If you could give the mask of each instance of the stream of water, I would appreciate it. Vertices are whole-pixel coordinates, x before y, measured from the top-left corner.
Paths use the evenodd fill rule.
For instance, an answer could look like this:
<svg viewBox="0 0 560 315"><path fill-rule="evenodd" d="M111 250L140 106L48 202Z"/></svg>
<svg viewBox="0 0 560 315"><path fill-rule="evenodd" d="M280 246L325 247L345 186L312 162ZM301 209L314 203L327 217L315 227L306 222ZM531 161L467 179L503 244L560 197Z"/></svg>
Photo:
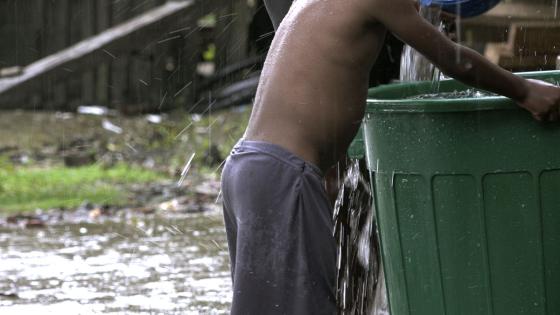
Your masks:
<svg viewBox="0 0 560 315"><path fill-rule="evenodd" d="M388 314L385 285L381 268L373 202L373 196L370 189L365 160L351 160L346 171L335 205L335 236L338 246L338 259L337 263L338 271L337 281L339 306L341 310L339 314L348 315L368 314L383 315Z"/></svg>
<svg viewBox="0 0 560 315"><path fill-rule="evenodd" d="M346 171L335 206L335 235L338 245L338 274L337 278L338 300L341 315L360 315L364 314L381 315L389 315L385 278L380 259L380 252L378 236L376 228L374 204L364 160L351 160ZM411 47L407 45L404 49L401 61L400 81L413 81L434 80L434 91L437 91L440 78L440 71L427 59ZM443 27L438 10L422 7L420 14L443 32ZM433 97L432 93L425 97Z"/></svg>
<svg viewBox="0 0 560 315"><path fill-rule="evenodd" d="M405 45L402 55L401 62L401 67L399 79L402 82L425 81L432 80L437 83L439 81L441 73L429 60L409 45ZM433 8L421 7L419 14L433 25L437 26L443 33L443 24L440 17L440 10Z"/></svg>

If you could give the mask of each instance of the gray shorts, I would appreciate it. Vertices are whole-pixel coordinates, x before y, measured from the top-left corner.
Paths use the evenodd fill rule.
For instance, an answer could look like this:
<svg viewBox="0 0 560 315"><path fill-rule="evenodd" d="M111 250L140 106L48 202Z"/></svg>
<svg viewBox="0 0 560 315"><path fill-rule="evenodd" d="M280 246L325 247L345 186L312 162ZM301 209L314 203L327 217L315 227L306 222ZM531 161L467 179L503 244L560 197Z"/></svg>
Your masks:
<svg viewBox="0 0 560 315"><path fill-rule="evenodd" d="M233 301L231 315L258 315L281 314L295 315L336 314L335 292L336 260L336 247L333 232L332 209L327 199L320 170L279 146L264 142L241 140L235 147L227 160L222 173L222 189L224 205L224 215L230 254L233 285Z"/></svg>

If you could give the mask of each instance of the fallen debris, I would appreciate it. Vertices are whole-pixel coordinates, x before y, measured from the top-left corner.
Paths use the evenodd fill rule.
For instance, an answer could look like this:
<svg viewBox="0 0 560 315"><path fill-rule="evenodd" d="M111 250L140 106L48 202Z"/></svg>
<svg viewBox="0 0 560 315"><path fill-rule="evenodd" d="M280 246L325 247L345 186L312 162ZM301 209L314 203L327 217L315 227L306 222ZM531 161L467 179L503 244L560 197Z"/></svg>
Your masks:
<svg viewBox="0 0 560 315"><path fill-rule="evenodd" d="M12 77L21 75L23 72L23 68L20 66L12 66L14 67L1 68L0 71L0 77Z"/></svg>
<svg viewBox="0 0 560 315"><path fill-rule="evenodd" d="M7 299L19 299L19 295L17 293L13 292L7 292L1 293L0 291L0 298Z"/></svg>
<svg viewBox="0 0 560 315"><path fill-rule="evenodd" d="M158 124L160 124L161 123L163 119L162 115L161 115L150 114L146 116L146 120L151 123Z"/></svg>
<svg viewBox="0 0 560 315"><path fill-rule="evenodd" d="M15 214L17 215L12 215L7 217L6 219L6 223L11 224L16 224L26 228L41 228L45 227L45 221L41 218L37 216L31 215Z"/></svg>
<svg viewBox="0 0 560 315"><path fill-rule="evenodd" d="M65 166L70 167L78 167L83 166L90 165L96 162L96 156L94 152L72 151L74 152L67 152L64 156L64 162Z"/></svg>
<svg viewBox="0 0 560 315"><path fill-rule="evenodd" d="M108 120L104 119L102 122L102 126L104 129L117 134L121 134L123 131L124 130L120 127L116 125L115 125Z"/></svg>
<svg viewBox="0 0 560 315"><path fill-rule="evenodd" d="M107 107L99 106L80 106L76 109L79 114L92 115L100 116L104 116L109 114L109 110Z"/></svg>

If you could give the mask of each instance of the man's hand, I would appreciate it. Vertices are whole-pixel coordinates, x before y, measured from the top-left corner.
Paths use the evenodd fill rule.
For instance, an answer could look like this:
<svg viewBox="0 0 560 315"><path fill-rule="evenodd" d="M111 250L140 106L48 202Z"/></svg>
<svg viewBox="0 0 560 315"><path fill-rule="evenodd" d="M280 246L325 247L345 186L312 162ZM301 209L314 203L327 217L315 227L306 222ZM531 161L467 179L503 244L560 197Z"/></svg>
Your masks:
<svg viewBox="0 0 560 315"><path fill-rule="evenodd" d="M527 93L525 99L519 102L519 105L530 112L537 121L558 121L560 115L559 111L560 101L560 88L544 81L532 80L526 80L526 89Z"/></svg>

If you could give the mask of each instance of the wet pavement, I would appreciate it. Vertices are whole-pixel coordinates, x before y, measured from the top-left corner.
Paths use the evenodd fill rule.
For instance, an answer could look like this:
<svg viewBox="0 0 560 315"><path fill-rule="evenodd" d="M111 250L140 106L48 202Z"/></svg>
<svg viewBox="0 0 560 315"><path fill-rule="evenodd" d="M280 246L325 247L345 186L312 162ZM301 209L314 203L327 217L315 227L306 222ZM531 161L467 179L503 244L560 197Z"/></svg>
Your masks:
<svg viewBox="0 0 560 315"><path fill-rule="evenodd" d="M93 221L87 214L35 229L23 228L17 225L0 223L0 313L4 315L41 314L227 314L231 297L229 266L225 233L219 204L213 204L208 211L197 213L178 213L168 212L143 215L129 211L123 211L114 216L100 217Z"/></svg>

